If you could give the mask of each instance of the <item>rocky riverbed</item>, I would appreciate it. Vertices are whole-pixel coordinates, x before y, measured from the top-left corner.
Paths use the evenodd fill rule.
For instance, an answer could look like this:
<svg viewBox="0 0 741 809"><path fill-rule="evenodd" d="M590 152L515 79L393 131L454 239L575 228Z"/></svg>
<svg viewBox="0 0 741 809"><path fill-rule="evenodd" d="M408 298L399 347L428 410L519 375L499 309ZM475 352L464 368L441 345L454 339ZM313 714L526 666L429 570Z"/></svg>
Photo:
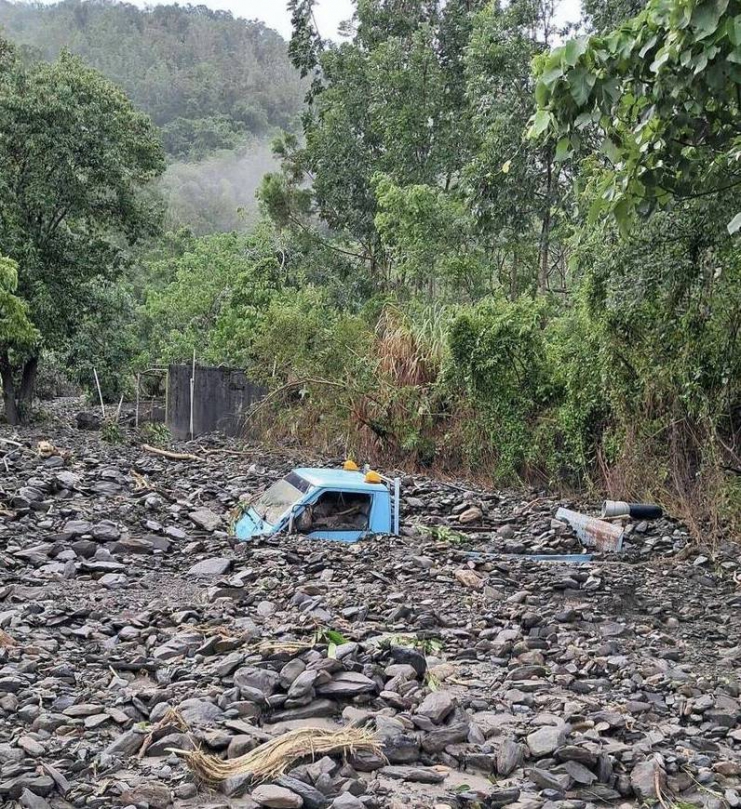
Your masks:
<svg viewBox="0 0 741 809"><path fill-rule="evenodd" d="M297 464L341 462L267 451L211 437L171 448L194 454L197 459L171 460L146 452L132 430L117 445L103 442L99 430L79 430L69 408L60 407L41 424L15 431L0 426L0 804L4 807L291 807L351 809L382 807L514 807L741 806L741 552L731 544L714 550L690 547L683 527L668 520L630 525L626 552L580 564L532 562L521 554L575 552L581 547L569 528L552 519L558 505L596 508L596 504L559 502L539 492L490 492L420 477L404 478L403 538L379 537L350 546L291 537L235 545L228 536L229 516L241 497L257 492ZM197 781L179 751L195 748L231 760L293 729L349 727L370 729L381 744L380 753L357 752L296 762L279 778L256 785L246 773L212 786Z"/></svg>

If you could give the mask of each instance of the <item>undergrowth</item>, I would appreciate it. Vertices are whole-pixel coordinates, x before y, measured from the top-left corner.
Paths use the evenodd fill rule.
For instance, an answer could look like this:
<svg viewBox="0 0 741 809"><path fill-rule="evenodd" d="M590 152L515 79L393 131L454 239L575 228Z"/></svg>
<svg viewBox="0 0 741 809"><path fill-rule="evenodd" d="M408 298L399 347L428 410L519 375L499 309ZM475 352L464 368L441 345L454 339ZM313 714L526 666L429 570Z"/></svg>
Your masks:
<svg viewBox="0 0 741 809"><path fill-rule="evenodd" d="M648 374L636 396L634 379L627 384L615 370L609 335L599 334L584 309L554 316L544 301L491 299L467 310L384 307L373 316L335 313L311 293L278 307L256 346L253 360L273 393L252 412L248 424L266 440L309 447L336 456L353 456L381 466L466 477L493 485L534 485L558 492L585 491L614 498L656 501L685 522L695 538L706 543L741 530L741 477L728 470L739 437L728 432L718 412L695 416L680 398L660 397Z"/></svg>

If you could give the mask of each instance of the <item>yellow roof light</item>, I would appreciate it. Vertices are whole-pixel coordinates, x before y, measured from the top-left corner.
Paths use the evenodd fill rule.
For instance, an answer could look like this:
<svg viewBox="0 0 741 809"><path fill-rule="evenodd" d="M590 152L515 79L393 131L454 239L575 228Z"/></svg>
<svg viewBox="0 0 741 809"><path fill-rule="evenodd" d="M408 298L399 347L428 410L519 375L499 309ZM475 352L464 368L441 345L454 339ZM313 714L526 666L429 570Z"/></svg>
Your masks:
<svg viewBox="0 0 741 809"><path fill-rule="evenodd" d="M383 482L381 475L377 472L371 470L366 473L365 478L365 483L375 484L379 484Z"/></svg>
<svg viewBox="0 0 741 809"><path fill-rule="evenodd" d="M359 468L353 460L349 459L344 462L343 467L344 471L359 471Z"/></svg>

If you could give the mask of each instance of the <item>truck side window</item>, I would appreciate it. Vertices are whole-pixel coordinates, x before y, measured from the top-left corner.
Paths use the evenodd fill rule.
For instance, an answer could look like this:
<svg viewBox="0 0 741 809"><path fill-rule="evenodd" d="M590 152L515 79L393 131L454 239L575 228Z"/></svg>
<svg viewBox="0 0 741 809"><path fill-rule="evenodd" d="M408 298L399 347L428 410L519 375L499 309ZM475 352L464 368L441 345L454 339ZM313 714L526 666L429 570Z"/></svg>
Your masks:
<svg viewBox="0 0 741 809"><path fill-rule="evenodd" d="M371 495L342 492L324 492L312 506L312 521L311 530L350 531L362 531L368 529L371 506Z"/></svg>

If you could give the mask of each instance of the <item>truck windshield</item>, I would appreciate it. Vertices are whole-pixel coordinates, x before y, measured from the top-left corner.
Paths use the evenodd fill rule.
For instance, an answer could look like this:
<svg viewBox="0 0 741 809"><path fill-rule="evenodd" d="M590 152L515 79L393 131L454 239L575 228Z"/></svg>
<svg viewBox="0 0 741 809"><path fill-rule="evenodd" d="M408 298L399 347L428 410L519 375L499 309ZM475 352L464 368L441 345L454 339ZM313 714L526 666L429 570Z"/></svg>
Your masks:
<svg viewBox="0 0 741 809"><path fill-rule="evenodd" d="M310 484L298 475L291 472L288 476L272 485L255 503L254 508L261 518L273 526L285 512L301 498L306 491L310 488Z"/></svg>

